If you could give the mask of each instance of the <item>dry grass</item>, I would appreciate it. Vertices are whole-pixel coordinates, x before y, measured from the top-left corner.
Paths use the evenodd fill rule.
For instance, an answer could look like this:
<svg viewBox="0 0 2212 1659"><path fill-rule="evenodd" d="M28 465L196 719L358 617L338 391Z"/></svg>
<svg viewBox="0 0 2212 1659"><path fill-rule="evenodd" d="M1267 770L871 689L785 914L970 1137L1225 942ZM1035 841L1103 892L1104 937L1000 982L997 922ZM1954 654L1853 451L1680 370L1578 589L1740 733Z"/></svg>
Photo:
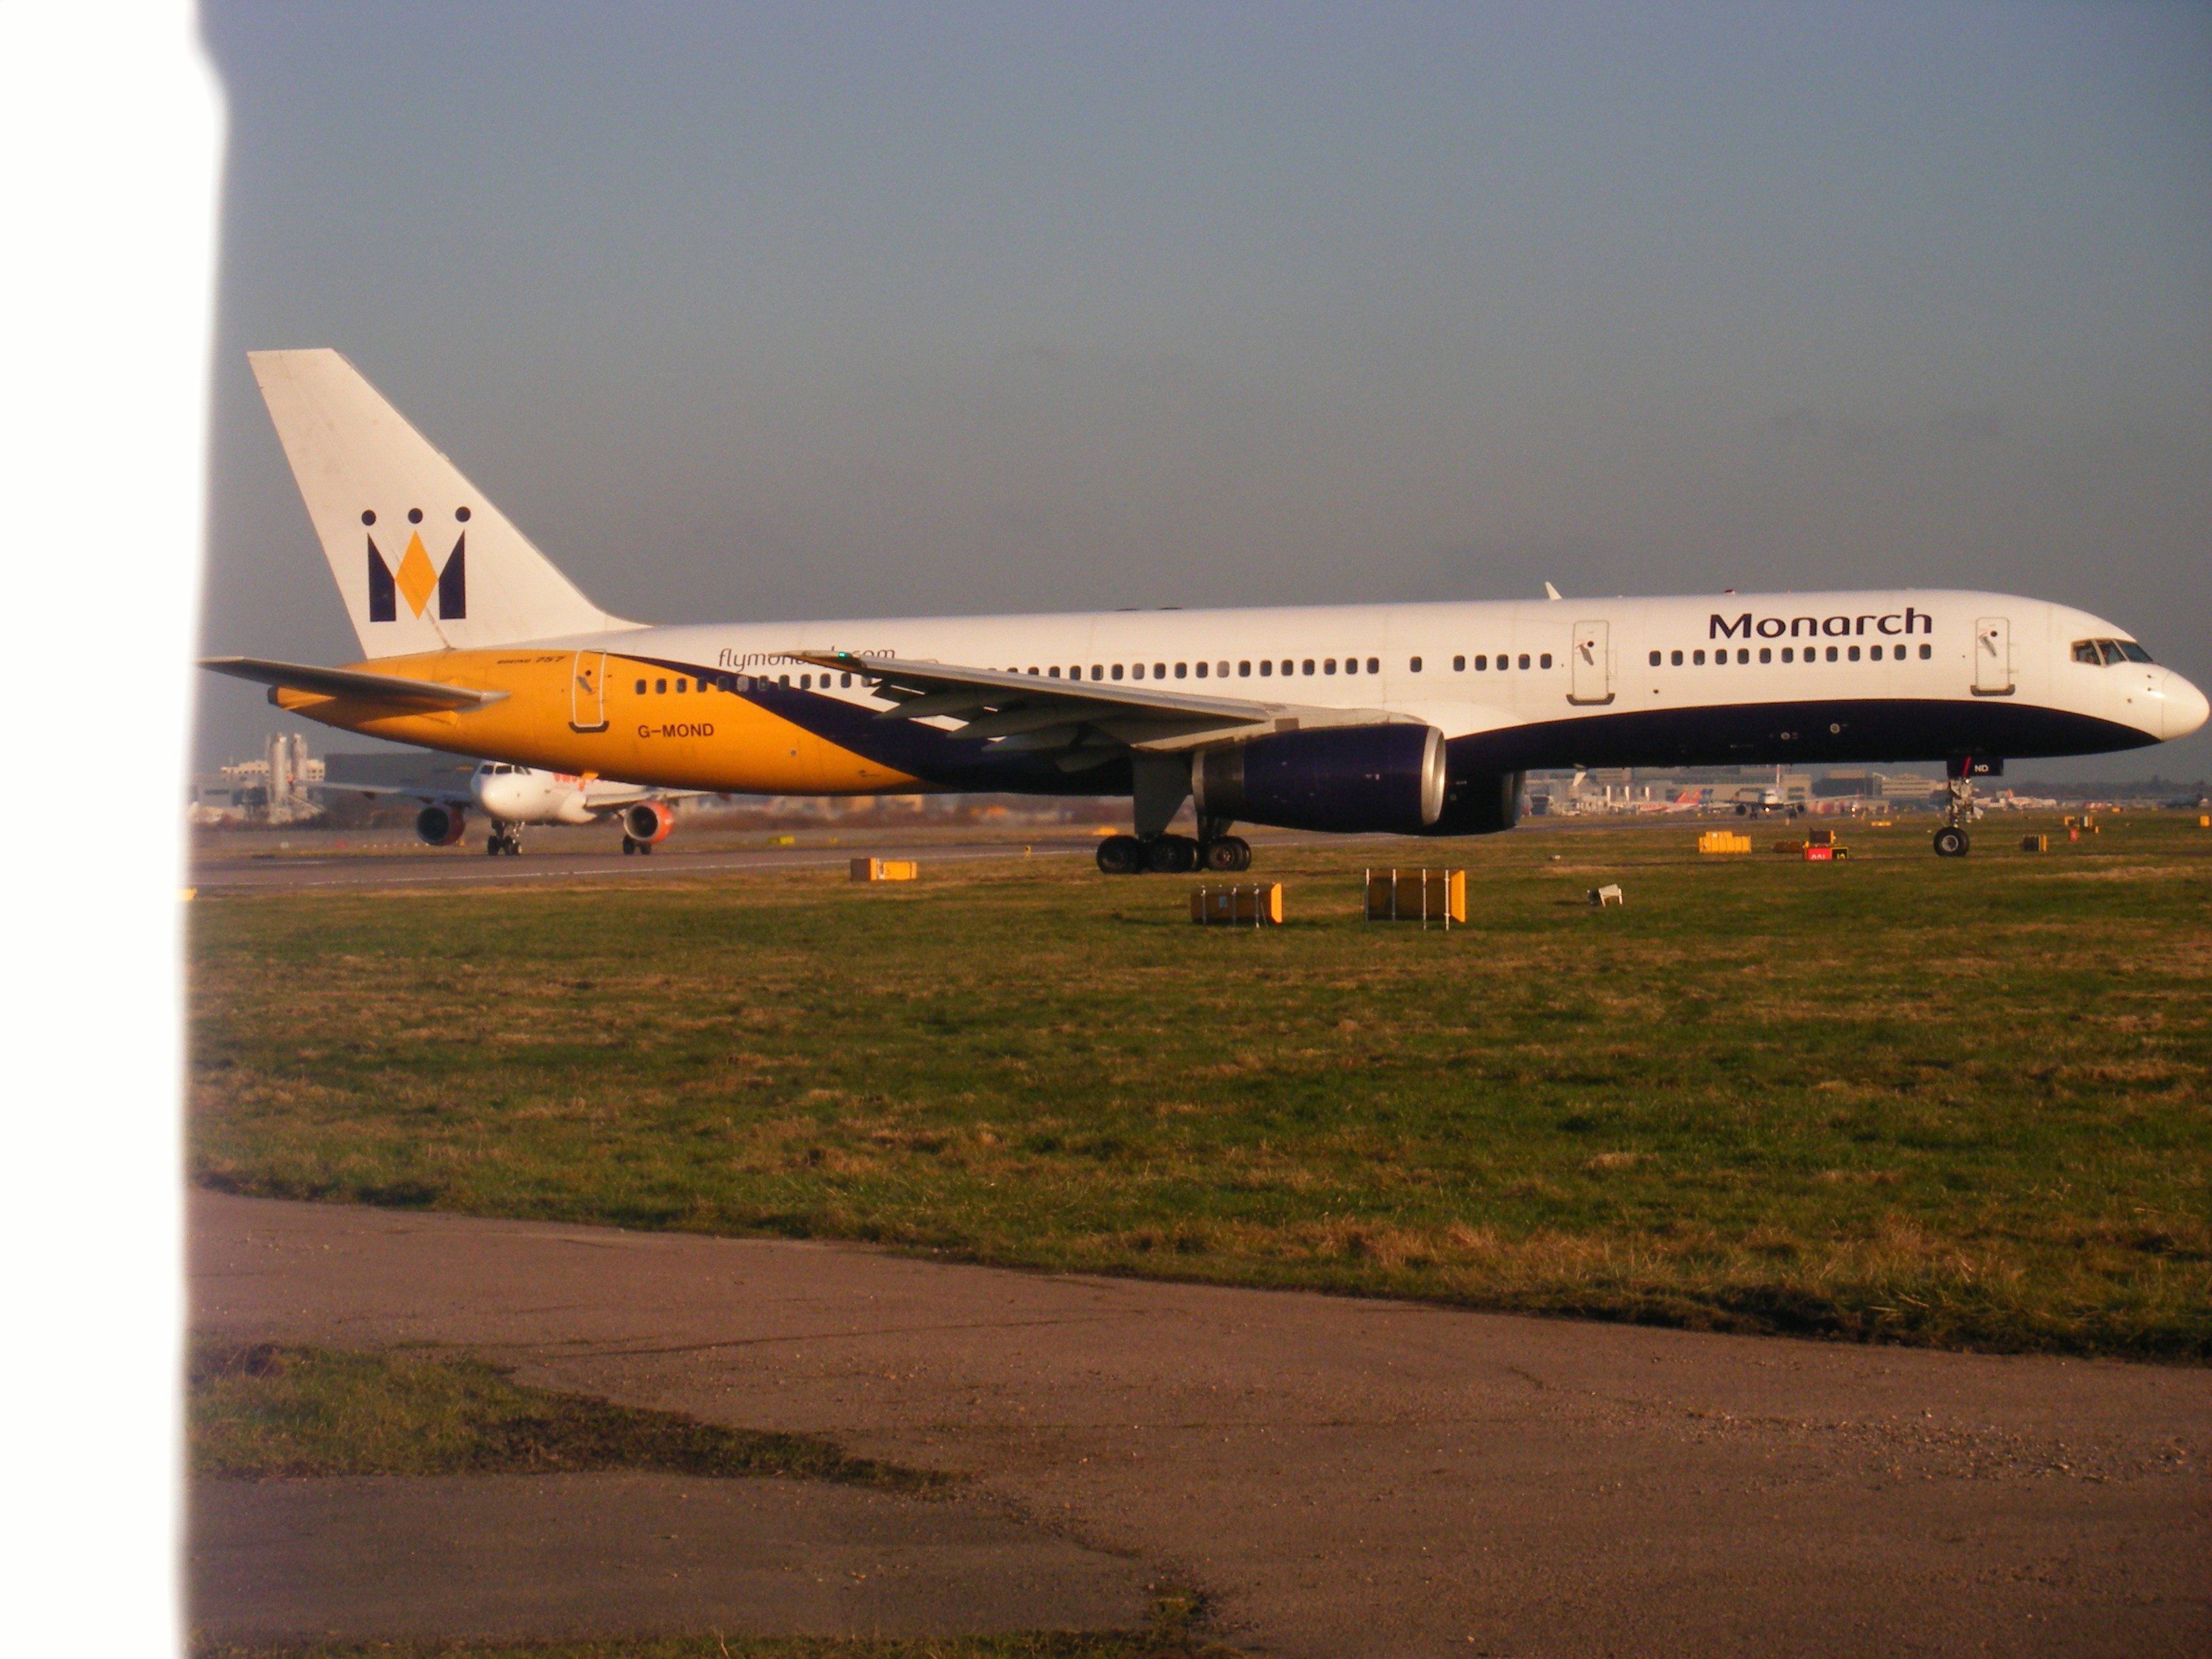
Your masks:
<svg viewBox="0 0 2212 1659"><path fill-rule="evenodd" d="M1918 831L1862 832L1847 866L1698 859L1672 826L1529 831L1468 846L1267 854L1289 886L1291 926L1260 933L1188 927L1179 880L1111 881L1053 862L969 866L892 895L811 873L765 873L690 885L212 901L195 907L193 1160L199 1180L240 1191L641 1225L857 1238L1000 1262L1417 1296L1493 1307L1845 1337L2201 1359L2212 1355L2212 837L2182 825L2124 825L2067 854L1932 860ZM1360 864L1464 859L1476 925L1450 934L1357 921ZM1590 911L1582 890L1599 874L1628 887L1627 908Z"/></svg>

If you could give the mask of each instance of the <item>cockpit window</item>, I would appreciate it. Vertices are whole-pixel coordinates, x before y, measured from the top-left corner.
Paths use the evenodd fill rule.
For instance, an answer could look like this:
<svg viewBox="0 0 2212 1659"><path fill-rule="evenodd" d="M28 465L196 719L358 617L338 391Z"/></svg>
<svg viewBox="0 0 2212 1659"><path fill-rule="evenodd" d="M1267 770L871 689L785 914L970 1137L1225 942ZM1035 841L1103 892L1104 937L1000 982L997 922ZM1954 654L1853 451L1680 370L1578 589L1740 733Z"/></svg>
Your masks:
<svg viewBox="0 0 2212 1659"><path fill-rule="evenodd" d="M2095 665L2116 665L2129 661L2150 665L2154 659L2144 647L2135 641L2107 639L2074 641L2070 649L2073 661Z"/></svg>

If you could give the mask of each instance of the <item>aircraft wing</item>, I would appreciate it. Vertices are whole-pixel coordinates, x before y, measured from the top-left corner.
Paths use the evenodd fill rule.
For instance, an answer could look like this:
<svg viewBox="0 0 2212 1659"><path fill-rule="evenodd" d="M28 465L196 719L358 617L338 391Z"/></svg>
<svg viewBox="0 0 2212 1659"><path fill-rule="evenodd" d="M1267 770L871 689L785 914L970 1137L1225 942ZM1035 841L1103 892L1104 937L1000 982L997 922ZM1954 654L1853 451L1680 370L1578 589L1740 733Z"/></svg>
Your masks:
<svg viewBox="0 0 2212 1659"><path fill-rule="evenodd" d="M985 738L1000 750L1054 753L1067 770L1102 763L1131 749L1171 751L1301 728L1403 722L1413 717L1379 709L1324 708L1301 703L1212 696L1157 683L1063 680L990 669L828 652L798 652L787 654L819 667L864 675L898 706L877 714L880 720L949 719L967 736Z"/></svg>
<svg viewBox="0 0 2212 1659"><path fill-rule="evenodd" d="M462 710L483 707L504 699L507 692L475 690L404 677L239 657L201 659L201 667L276 688L322 696L384 703L416 709Z"/></svg>
<svg viewBox="0 0 2212 1659"><path fill-rule="evenodd" d="M670 800L696 798L713 792L699 790L672 789L592 777L585 781L585 805L592 810L611 808L646 800Z"/></svg>
<svg viewBox="0 0 2212 1659"><path fill-rule="evenodd" d="M468 788L441 788L415 786L378 785L325 781L301 783L301 787L313 791L378 795L396 795L444 805L466 807L473 805L473 798Z"/></svg>

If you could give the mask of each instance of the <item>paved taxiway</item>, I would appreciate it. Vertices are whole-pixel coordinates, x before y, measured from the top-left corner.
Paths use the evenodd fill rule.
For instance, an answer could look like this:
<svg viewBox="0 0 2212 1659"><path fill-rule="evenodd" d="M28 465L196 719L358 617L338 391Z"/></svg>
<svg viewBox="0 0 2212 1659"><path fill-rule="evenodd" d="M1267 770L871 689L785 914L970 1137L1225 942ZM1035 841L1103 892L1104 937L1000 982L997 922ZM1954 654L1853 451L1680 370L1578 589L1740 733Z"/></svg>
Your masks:
<svg viewBox="0 0 2212 1659"><path fill-rule="evenodd" d="M457 1344L518 1365L524 1379L747 1426L825 1433L858 1453L975 1474L976 1498L1006 1504L1036 1532L1192 1578L1215 1595L1229 1640L1284 1654L2199 1654L2212 1649L2212 1371L1812 1344L1499 1316L1381 1301L996 1271L809 1243L694 1237L198 1195L191 1201L191 1299L199 1327L242 1339ZM382 1595L404 1601L418 1562L402 1550L379 1565ZM530 1568L558 1596L558 1552Z"/></svg>

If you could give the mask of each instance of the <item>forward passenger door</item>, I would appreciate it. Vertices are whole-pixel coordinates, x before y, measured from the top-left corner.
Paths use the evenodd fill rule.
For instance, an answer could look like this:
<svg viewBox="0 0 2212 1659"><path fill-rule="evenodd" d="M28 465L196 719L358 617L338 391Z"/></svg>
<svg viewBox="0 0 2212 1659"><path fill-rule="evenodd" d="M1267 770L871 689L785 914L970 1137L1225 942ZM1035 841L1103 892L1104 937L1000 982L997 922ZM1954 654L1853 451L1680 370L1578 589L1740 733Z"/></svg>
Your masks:
<svg viewBox="0 0 2212 1659"><path fill-rule="evenodd" d="M1571 650L1571 702L1585 705L1603 705L1613 700L1608 622L1601 620L1585 620L1575 623Z"/></svg>
<svg viewBox="0 0 2212 1659"><path fill-rule="evenodd" d="M1999 617L1982 617L1976 622L1973 692L1978 696L2008 696L2014 690L2008 619Z"/></svg>

